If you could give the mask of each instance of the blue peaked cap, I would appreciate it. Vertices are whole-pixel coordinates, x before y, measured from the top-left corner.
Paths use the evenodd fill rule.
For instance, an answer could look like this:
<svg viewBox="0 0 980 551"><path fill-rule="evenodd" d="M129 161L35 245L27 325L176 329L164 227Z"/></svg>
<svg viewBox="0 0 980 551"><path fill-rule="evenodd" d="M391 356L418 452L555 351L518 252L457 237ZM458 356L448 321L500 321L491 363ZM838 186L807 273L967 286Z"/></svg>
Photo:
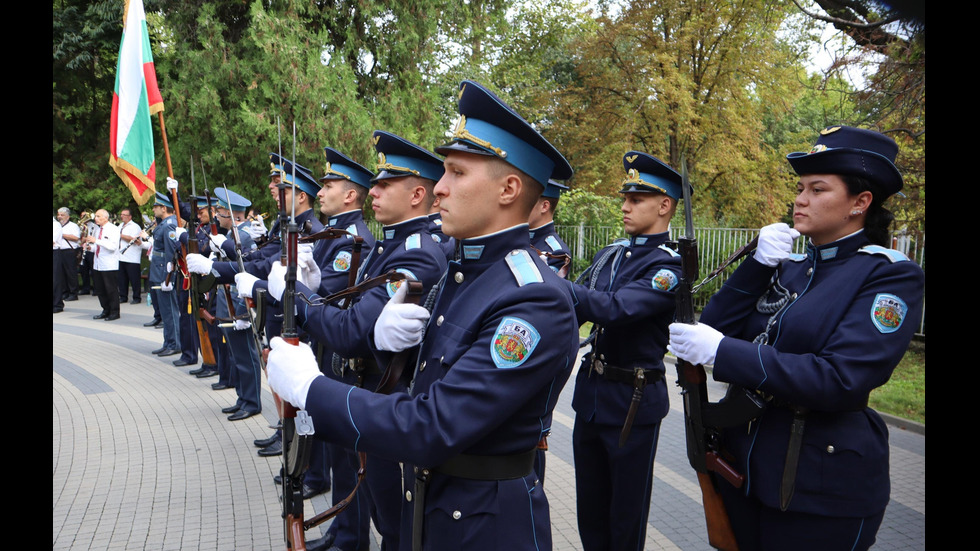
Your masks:
<svg viewBox="0 0 980 551"><path fill-rule="evenodd" d="M326 158L325 175L319 179L320 181L329 180L337 180L341 179L353 182L363 187L367 188L371 188L371 180L374 175L371 171L337 150L329 147L324 148Z"/></svg>
<svg viewBox="0 0 980 551"><path fill-rule="evenodd" d="M550 178L565 180L573 176L572 168L559 151L542 136L524 119L498 97L478 83L465 79L460 85L458 108L460 118L453 132L451 142L435 149L438 154L447 155L452 150L498 157L520 170L545 187Z"/></svg>
<svg viewBox="0 0 980 551"><path fill-rule="evenodd" d="M635 192L660 192L678 201L682 198L682 176L662 161L646 153L638 151L630 151L623 156L623 166L627 171L627 177L623 182L623 187L618 193ZM692 195L694 187L689 185Z"/></svg>
<svg viewBox="0 0 980 551"><path fill-rule="evenodd" d="M244 212L247 208L251 206L251 202L247 199L239 194L224 188L220 188L215 191L215 197L218 206L233 211L240 212Z"/></svg>
<svg viewBox="0 0 980 551"><path fill-rule="evenodd" d="M296 187L303 191L312 197L315 197L320 189L320 187L316 180L312 175L309 169L302 165L296 163L295 166ZM289 186L293 185L293 163L275 153L270 153L270 158L274 166L281 167L281 175L280 186Z"/></svg>
<svg viewBox="0 0 980 551"><path fill-rule="evenodd" d="M883 134L871 130L846 126L831 126L821 130L816 142L809 152L794 152L787 155L787 159L797 175L812 174L852 175L866 178L887 196L900 192L903 186L902 175L894 163L898 150L897 143L891 138Z"/></svg>
<svg viewBox="0 0 980 551"><path fill-rule="evenodd" d="M371 181L414 175L438 182L444 173L443 161L427 150L394 134L376 129L372 136L372 141L378 154L378 160L376 168L379 172Z"/></svg>
<svg viewBox="0 0 980 551"><path fill-rule="evenodd" d="M195 201L195 205L197 209L205 208L208 204L208 200L206 196L200 195L202 196L193 196L191 199ZM217 201L213 196L210 201L212 205L216 205Z"/></svg>
<svg viewBox="0 0 980 551"><path fill-rule="evenodd" d="M164 207L174 208L171 198L164 194L160 192L155 192L155 199L154 206L159 205L166 206Z"/></svg>
<svg viewBox="0 0 980 551"><path fill-rule="evenodd" d="M562 192L567 191L569 188L565 185L558 182L554 180L549 180L545 189L541 196L541 197L546 198L559 198Z"/></svg>

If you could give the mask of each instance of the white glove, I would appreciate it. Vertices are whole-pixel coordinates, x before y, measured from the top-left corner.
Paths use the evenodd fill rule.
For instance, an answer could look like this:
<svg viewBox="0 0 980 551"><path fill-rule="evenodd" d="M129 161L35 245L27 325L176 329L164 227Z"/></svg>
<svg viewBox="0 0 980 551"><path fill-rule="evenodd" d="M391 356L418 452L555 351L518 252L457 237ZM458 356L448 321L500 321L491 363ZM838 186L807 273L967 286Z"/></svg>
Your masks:
<svg viewBox="0 0 980 551"><path fill-rule="evenodd" d="M298 246L297 259L297 277L302 283L315 292L318 290L321 280L321 275L320 270L313 256L313 244L301 244Z"/></svg>
<svg viewBox="0 0 980 551"><path fill-rule="evenodd" d="M178 241L179 239L182 234L187 232L186 228L181 227L177 227L175 230L175 236Z"/></svg>
<svg viewBox="0 0 980 551"><path fill-rule="evenodd" d="M374 339L376 347L381 350L399 352L420 343L422 339L422 333L430 316L428 310L418 305L404 302L407 294L408 285L402 282L398 289L385 306L378 318L374 327L375 335Z"/></svg>
<svg viewBox="0 0 980 551"><path fill-rule="evenodd" d="M268 277L268 290L271 296L277 301L281 302L285 289L285 275L287 270L287 266L282 265L281 262L275 261L272 264Z"/></svg>
<svg viewBox="0 0 980 551"><path fill-rule="evenodd" d="M172 178L168 177L167 180L166 186L169 192L170 191L178 189L178 181Z"/></svg>
<svg viewBox="0 0 980 551"><path fill-rule="evenodd" d="M168 283L166 282L162 282L160 288L161 291L168 292L172 291L174 287L172 282Z"/></svg>
<svg viewBox="0 0 980 551"><path fill-rule="evenodd" d="M247 229L248 232L253 239L258 239L262 237L266 236L266 229L264 225L263 219L261 215L255 217L251 222Z"/></svg>
<svg viewBox="0 0 980 551"><path fill-rule="evenodd" d="M776 223L763 227L760 231L758 244L754 254L755 259L766 266L774 267L788 258L792 251L794 240L800 236L800 232L790 227L785 223Z"/></svg>
<svg viewBox="0 0 980 551"><path fill-rule="evenodd" d="M209 235L210 242L211 248L216 250L222 246L227 239L226 235L219 234L213 235Z"/></svg>
<svg viewBox="0 0 980 551"><path fill-rule="evenodd" d="M203 275L207 275L211 272L213 265L213 260L212 260L197 253L191 253L186 255L186 261L187 269L191 272Z"/></svg>
<svg viewBox="0 0 980 551"><path fill-rule="evenodd" d="M236 319L234 322L234 330L246 330L250 328L251 324L248 320Z"/></svg>
<svg viewBox="0 0 980 551"><path fill-rule="evenodd" d="M246 272L240 272L234 276L235 282L237 289L238 295L240 299L252 298L252 292L255 282L260 279Z"/></svg>
<svg viewBox="0 0 980 551"><path fill-rule="evenodd" d="M166 267L166 272L169 273L173 271L173 265L171 262L167 262Z"/></svg>
<svg viewBox="0 0 980 551"><path fill-rule="evenodd" d="M267 363L267 374L269 387L282 399L300 409L305 409L307 395L312 382L318 377L322 376L314 354L308 344L301 342L296 346L289 344L280 337L274 337L270 342L270 350Z"/></svg>
<svg viewBox="0 0 980 551"><path fill-rule="evenodd" d="M669 342L667 349L677 357L692 364L713 365L721 340L725 337L722 333L703 323L694 324L678 323L671 323L669 327Z"/></svg>

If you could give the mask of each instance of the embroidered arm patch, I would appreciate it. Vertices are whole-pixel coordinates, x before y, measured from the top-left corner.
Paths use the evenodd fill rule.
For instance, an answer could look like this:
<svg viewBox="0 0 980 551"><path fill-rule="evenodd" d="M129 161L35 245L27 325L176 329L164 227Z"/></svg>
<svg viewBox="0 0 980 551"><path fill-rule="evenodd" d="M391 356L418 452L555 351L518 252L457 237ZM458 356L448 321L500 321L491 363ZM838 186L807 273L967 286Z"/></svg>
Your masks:
<svg viewBox="0 0 980 551"><path fill-rule="evenodd" d="M667 269L661 269L652 277L652 288L659 290L668 291L673 288L678 284L678 278L673 272Z"/></svg>
<svg viewBox="0 0 980 551"><path fill-rule="evenodd" d="M520 366L530 357L540 340L540 334L531 324L521 318L511 317L506 317L500 323L492 340L490 353L495 365L499 368L511 368Z"/></svg>
<svg viewBox="0 0 980 551"><path fill-rule="evenodd" d="M879 293L875 298L871 310L871 316L874 326L883 334L891 333L897 331L901 326L906 316L908 309L907 305L902 299L895 295L887 293Z"/></svg>

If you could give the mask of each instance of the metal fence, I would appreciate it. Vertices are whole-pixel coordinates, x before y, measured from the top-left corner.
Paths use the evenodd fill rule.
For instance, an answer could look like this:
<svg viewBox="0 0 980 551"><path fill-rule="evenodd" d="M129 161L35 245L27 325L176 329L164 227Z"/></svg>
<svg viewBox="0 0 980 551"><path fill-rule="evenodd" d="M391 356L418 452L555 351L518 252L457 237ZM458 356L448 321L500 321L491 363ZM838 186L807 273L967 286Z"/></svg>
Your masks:
<svg viewBox="0 0 980 551"><path fill-rule="evenodd" d="M621 226L587 226L583 224L578 226L556 226L556 230L570 248L573 258L571 278L577 277L589 264L597 252L618 238L626 237ZM747 243L759 233L759 229L737 228L695 228L695 236L698 242L699 262L702 277L721 264L737 249ZM902 252L925 269L925 232L909 232L902 231L893 233L891 247ZM695 296L695 305L698 309L702 308L731 272L731 267L702 288ZM923 311L919 325L918 336L925 337L925 300L923 296ZM671 239L677 239L683 231L683 227L672 227L670 233ZM805 239L797 239L795 252L801 253L805 252Z"/></svg>

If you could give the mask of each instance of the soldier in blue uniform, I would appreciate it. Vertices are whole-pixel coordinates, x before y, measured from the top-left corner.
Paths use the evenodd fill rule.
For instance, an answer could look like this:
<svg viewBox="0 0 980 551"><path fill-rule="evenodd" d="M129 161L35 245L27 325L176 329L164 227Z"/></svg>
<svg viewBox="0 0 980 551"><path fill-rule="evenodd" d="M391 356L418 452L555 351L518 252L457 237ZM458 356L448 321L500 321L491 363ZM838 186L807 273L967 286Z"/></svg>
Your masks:
<svg viewBox="0 0 980 551"><path fill-rule="evenodd" d="M196 217L196 222L192 220L191 225L194 229L199 253L210 257L217 246L211 243L210 225L213 215L212 208L217 201L213 196L209 202L206 196L198 196L189 198L195 207ZM204 321L202 325L204 329L215 359L215 364L203 363L200 368L190 370L189 374L194 375L199 378L205 378L218 375L223 369L226 374L230 369L223 341L221 331L217 325ZM193 357L189 353L187 359L183 353L181 357L173 362L176 367L197 364L197 353L201 346L200 336L197 330L197 322L194 314L187 314L188 330L195 335ZM215 315L217 306L213 292L206 295L199 291L199 307L204 308L211 316Z"/></svg>
<svg viewBox="0 0 980 551"><path fill-rule="evenodd" d="M528 221L530 242L532 247L542 258L559 276L567 279L571 268L571 253L569 248L557 233L554 223L554 217L561 193L568 190L568 187L554 180L549 179L546 187L533 208ZM539 443L537 455L535 462L535 470L543 484L545 477L547 442L547 433Z"/></svg>
<svg viewBox="0 0 980 551"><path fill-rule="evenodd" d="M568 190L568 187L554 180L549 180L548 184L535 206L529 218L529 228L531 244L543 256L550 267L562 277L567 278L571 267L571 252L568 246L557 233L554 223L554 217L560 198L561 193Z"/></svg>
<svg viewBox="0 0 980 551"><path fill-rule="evenodd" d="M187 254L187 267L189 271L203 275L214 273L218 284L235 283L241 297L252 297L252 291L257 282L263 287L272 265L280 261L279 246L273 245L259 248L252 252L244 263L245 272L239 273L237 263L216 262L201 254ZM293 197L295 193L295 210L296 222L304 234L315 233L322 230L323 226L315 216L315 212L312 208L319 187L306 168L297 164L295 168L296 186L293 185L293 163L274 154L269 154L274 164L281 166L283 171L281 187L285 190L285 208L292 214ZM281 307L278 302L270 301L267 307L265 331L268 338L280 334L282 324ZM229 415L229 420L238 420L247 418L255 414L245 409L238 409Z"/></svg>
<svg viewBox="0 0 980 551"><path fill-rule="evenodd" d="M370 251L355 279L357 284L393 271L403 274L408 278L422 283L424 293L428 293L448 267L444 252L428 233L429 221L427 214L434 199L433 188L443 174L442 160L424 149L396 135L382 131L374 131L373 141L378 154L377 172L370 191L375 218L383 224L382 237ZM342 381L370 390L378 389L385 367L375 360L367 336L384 307L400 285L396 282L366 290L347 310L321 304L313 306L302 300L298 300L297 323L317 340L325 343L339 356L334 359L334 368L345 374ZM397 461L369 454L365 480L371 507L371 516L383 540L383 549L398 549L401 511L401 471ZM298 283L297 290L311 300L317 298ZM403 393L407 388L407 380L402 380L394 390ZM348 460L357 465L356 453L349 451ZM284 282L276 287L281 294ZM270 275L270 289L275 280Z"/></svg>
<svg viewBox="0 0 980 551"><path fill-rule="evenodd" d="M243 419L261 412L261 367L258 347L252 332L247 306L239 296L234 285L230 285L227 294L221 286L230 284L220 284L211 292L216 293L216 317L222 321L220 329L227 344L237 398L235 404L221 411L230 415L229 420ZM219 224L227 233L209 237L214 252L211 259L218 263L229 263L237 270L239 254L244 258L257 247L248 232L249 222L244 219L244 212L252 203L240 194L220 187L213 193L217 202L215 214Z"/></svg>
<svg viewBox="0 0 980 551"><path fill-rule="evenodd" d="M174 288L174 263L179 250L178 229L174 208L171 198L160 192L156 192L153 208L154 215L161 220L152 232L152 248L150 256L148 279L151 288L155 289L154 299L160 307L160 315L163 328L163 345L152 352L160 357L180 354L180 335L178 298Z"/></svg>
<svg viewBox="0 0 980 551"><path fill-rule="evenodd" d="M924 274L917 264L889 247L888 226L893 217L881 204L904 185L895 163L896 142L877 132L839 125L823 129L811 151L788 154L788 161L799 176L792 227L779 223L762 228L754 255L745 259L705 308L697 325L671 324L670 348L678 357L694 363L713 364L713 378L758 393L769 405L756 420L723 430L721 443L734 468L747 477L740 491L719 478L717 482L742 551L782 549L807 550L845 549L866 550L874 543L890 493L888 431L879 414L867 407L869 391L886 383L911 341L922 313ZM800 234L808 237L805 255L791 254L793 242Z"/></svg>
<svg viewBox="0 0 980 551"><path fill-rule="evenodd" d="M629 151L622 160L627 173L621 191L624 228L629 237L604 248L572 286L578 323L594 322L590 336L591 350L584 356L577 375L572 404L576 414L573 432L579 531L584 550L607 549L643 549L652 488L654 458L658 444L660 422L670 409L663 360L675 307L675 288L680 279L680 257L667 245L669 224L682 194L681 175L654 156L638 151Z"/></svg>
<svg viewBox="0 0 980 551"><path fill-rule="evenodd" d="M429 233L434 242L439 243L449 261L456 259L456 254L455 240L451 237L446 235L442 229L442 221L438 206L438 199L435 199L428 215L429 223Z"/></svg>
<svg viewBox="0 0 980 551"><path fill-rule="evenodd" d="M374 246L376 240L364 220L363 211L373 173L336 149L324 147L325 167L318 196L320 212L327 220L326 227L344 231L346 235L339 238L323 239L316 242L313 252L315 263L320 273L319 289L310 290L321 296L327 296L351 286L363 259ZM350 495L357 481L358 457L352 451L321 440L315 440L310 445L310 464L303 476L303 497L307 498L332 488L334 506ZM306 542L308 550L335 548L345 551L356 551L370 547L370 515L369 502L366 492L358 492L350 505L335 517L322 538ZM317 356L322 374L340 380L341 372L335 372L332 366L333 353L329 341L313 336Z"/></svg>
<svg viewBox="0 0 980 551"><path fill-rule="evenodd" d="M274 339L268 365L270 386L311 415L317 436L405 464L401 548L426 549L551 549L550 515L546 496L533 469L536 446L549 422L555 403L572 367L578 341L570 291L530 247L526 219L550 177L569 178L572 169L558 151L499 98L475 82L463 81L459 101L460 118L450 143L435 150L445 157L445 174L436 186L445 233L455 238L463 256L450 264L436 297L431 317L425 308L403 302L407 286L402 285L388 302L368 336L375 346L378 363L384 366L393 353L408 351L418 358L410 391L381 395L321 377L311 350Z"/></svg>

